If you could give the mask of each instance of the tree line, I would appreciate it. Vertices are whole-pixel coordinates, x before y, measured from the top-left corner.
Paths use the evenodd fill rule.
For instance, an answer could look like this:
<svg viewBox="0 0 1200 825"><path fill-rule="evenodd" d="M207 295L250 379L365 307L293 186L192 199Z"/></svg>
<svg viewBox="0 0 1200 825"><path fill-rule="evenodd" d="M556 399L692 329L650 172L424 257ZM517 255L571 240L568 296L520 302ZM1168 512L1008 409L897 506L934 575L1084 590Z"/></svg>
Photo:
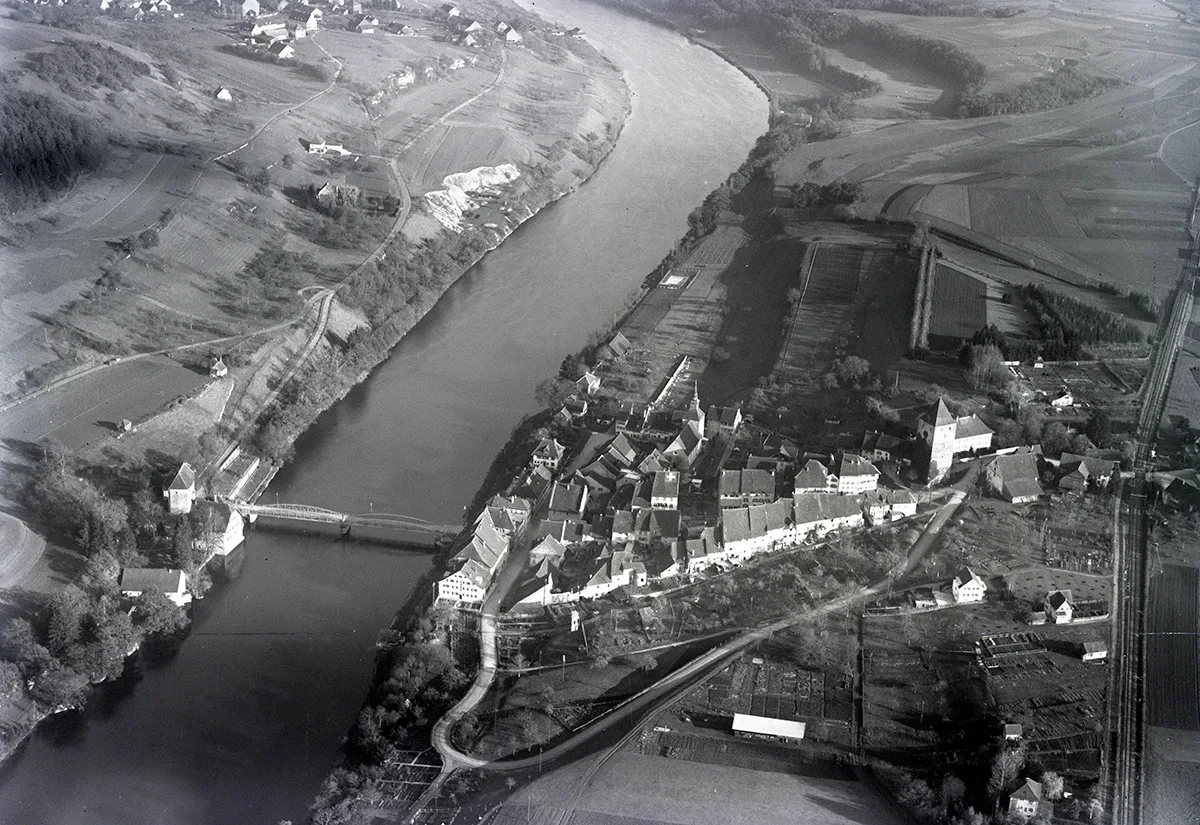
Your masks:
<svg viewBox="0 0 1200 825"><path fill-rule="evenodd" d="M104 162L107 149L105 135L98 125L78 117L52 98L28 92L16 92L5 85L0 87L0 210L10 212L44 202L72 185L79 175L97 168Z"/></svg>
<svg viewBox="0 0 1200 825"><path fill-rule="evenodd" d="M86 98L90 89L103 88L115 91L133 90L136 77L147 77L151 68L144 62L131 58L111 47L85 41L72 41L60 44L50 51L30 53L26 59L27 65L38 78L58 86L66 94L81 99Z"/></svg>
<svg viewBox="0 0 1200 825"><path fill-rule="evenodd" d="M1039 78L1007 91L984 94L976 92L967 92L958 97L955 108L956 116L965 118L1009 114L1032 113L1056 108L1087 99L1124 84L1123 80L1080 73L1069 63L1053 74Z"/></svg>

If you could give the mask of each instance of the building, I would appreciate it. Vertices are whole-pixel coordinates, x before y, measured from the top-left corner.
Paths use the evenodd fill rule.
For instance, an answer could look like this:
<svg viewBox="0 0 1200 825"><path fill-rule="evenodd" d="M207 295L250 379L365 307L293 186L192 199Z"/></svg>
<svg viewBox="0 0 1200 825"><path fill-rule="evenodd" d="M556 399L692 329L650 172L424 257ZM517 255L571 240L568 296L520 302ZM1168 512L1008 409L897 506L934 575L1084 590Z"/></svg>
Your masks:
<svg viewBox="0 0 1200 825"><path fill-rule="evenodd" d="M1072 395L1068 390L1064 388L1052 396L1049 400L1049 404L1054 408L1063 409L1074 406L1075 401Z"/></svg>
<svg viewBox="0 0 1200 825"><path fill-rule="evenodd" d="M601 350L602 355L612 359L619 359L625 355L633 346L630 342L622 333L617 332L613 337Z"/></svg>
<svg viewBox="0 0 1200 825"><path fill-rule="evenodd" d="M259 16L261 10L259 0L241 0L240 7L241 17L255 18Z"/></svg>
<svg viewBox="0 0 1200 825"><path fill-rule="evenodd" d="M271 44L268 48L268 52L280 59L289 59L294 57L296 53L294 48L289 44L283 41L278 41Z"/></svg>
<svg viewBox="0 0 1200 825"><path fill-rule="evenodd" d="M1021 724L1013 723L1007 723L1003 725L1003 736L1006 741L1017 741L1021 739L1023 735L1023 728Z"/></svg>
<svg viewBox="0 0 1200 825"><path fill-rule="evenodd" d="M471 603L482 602L495 571L508 553L509 541L496 530L485 510L476 521L471 531L464 531L456 542L457 548L448 565L449 572L434 584L435 600Z"/></svg>
<svg viewBox="0 0 1200 825"><path fill-rule="evenodd" d="M867 431L864 436L860 452L867 459L873 461L895 461L901 463L908 463L908 457L910 453L908 442L904 440L888 434L877 431Z"/></svg>
<svg viewBox="0 0 1200 825"><path fill-rule="evenodd" d="M504 32L503 35L505 42L511 44L516 44L522 41L522 35L514 29L511 28Z"/></svg>
<svg viewBox="0 0 1200 825"><path fill-rule="evenodd" d="M836 492L840 495L856 495L876 489L880 473L872 463L863 457L849 453L844 453L839 460L836 476Z"/></svg>
<svg viewBox="0 0 1200 825"><path fill-rule="evenodd" d="M554 438L550 437L542 439L531 455L531 461L533 465L546 467L553 471L557 471L566 452L565 447Z"/></svg>
<svg viewBox="0 0 1200 825"><path fill-rule="evenodd" d="M688 421L680 432L663 451L663 455L678 469L687 471L691 467L698 457L704 444L703 426L694 421Z"/></svg>
<svg viewBox="0 0 1200 825"><path fill-rule="evenodd" d="M586 395L594 394L601 386L601 379L591 371L587 370L575 383L578 391Z"/></svg>
<svg viewBox="0 0 1200 825"><path fill-rule="evenodd" d="M310 33L317 30L323 18L323 13L321 9L306 5L302 5L291 9L288 13L288 19L292 22L304 27L306 31Z"/></svg>
<svg viewBox="0 0 1200 825"><path fill-rule="evenodd" d="M171 515L189 514L196 497L196 478L194 470L189 463L184 462L180 467L170 484L164 490L163 495L168 501L168 508Z"/></svg>
<svg viewBox="0 0 1200 825"><path fill-rule="evenodd" d="M352 20L351 29L356 32L362 34L367 34L374 33L380 24L379 18L369 15L359 15Z"/></svg>
<svg viewBox="0 0 1200 825"><path fill-rule="evenodd" d="M1047 622L1054 624L1069 624L1073 619L1072 590L1056 590L1048 593L1044 601L1044 611Z"/></svg>
<svg viewBox="0 0 1200 825"><path fill-rule="evenodd" d="M948 471L956 455L989 449L992 443L993 433L976 415L957 417L951 415L943 399L939 399L918 418L917 431L918 438L924 442L929 452L929 462L927 474L930 481L940 480Z"/></svg>
<svg viewBox="0 0 1200 825"><path fill-rule="evenodd" d="M706 415L705 432L706 437L710 439L721 435L731 438L735 436L743 420L742 412L740 407L724 407L710 406Z"/></svg>
<svg viewBox="0 0 1200 825"><path fill-rule="evenodd" d="M1098 661L1106 659L1108 655L1108 651L1107 644L1101 641L1086 641L1082 643L1080 652L1082 661Z"/></svg>
<svg viewBox="0 0 1200 825"><path fill-rule="evenodd" d="M571 483L555 482L551 491L548 515L550 519L581 519L588 501L588 486Z"/></svg>
<svg viewBox="0 0 1200 825"><path fill-rule="evenodd" d="M216 555L227 556L244 541L244 522L242 516L235 510L223 503L215 503L202 500L195 503L195 508L202 526L201 533L194 539L195 543L206 557Z"/></svg>
<svg viewBox="0 0 1200 825"><path fill-rule="evenodd" d="M836 488L836 479L832 478L825 466L815 459L809 459L803 467L797 472L794 482L794 495L798 497L805 494L835 492Z"/></svg>
<svg viewBox="0 0 1200 825"><path fill-rule="evenodd" d="M798 741L804 738L807 723L740 713L735 713L732 725L733 733L737 736L752 738L764 738L779 741Z"/></svg>
<svg viewBox="0 0 1200 825"><path fill-rule="evenodd" d="M1058 489L1074 492L1083 492L1089 489L1106 487L1110 484L1119 464L1117 461L1063 452L1059 465L1060 476L1058 480Z"/></svg>
<svg viewBox="0 0 1200 825"><path fill-rule="evenodd" d="M1011 454L994 456L987 460L984 471L985 484L990 491L1002 498L1015 504L1026 503L1037 500L1044 494L1038 476L1038 456L1031 451L1023 450Z"/></svg>
<svg viewBox="0 0 1200 825"><path fill-rule="evenodd" d="M983 601L987 588L986 583L970 567L964 567L956 573L951 582L951 593L956 603L974 603Z"/></svg>
<svg viewBox="0 0 1200 825"><path fill-rule="evenodd" d="M675 471L662 471L654 474L651 496L651 508L658 510L678 510L679 494L680 474Z"/></svg>
<svg viewBox="0 0 1200 825"><path fill-rule="evenodd" d="M216 100L224 102L230 102L234 99L231 92L227 87L219 87L214 94Z"/></svg>
<svg viewBox="0 0 1200 825"><path fill-rule="evenodd" d="M718 540L725 558L738 562L783 543L795 542L793 503L788 499L781 499L770 504L726 509L722 511L717 531Z"/></svg>
<svg viewBox="0 0 1200 825"><path fill-rule="evenodd" d="M772 503L776 497L776 480L773 472L765 469L722 470L718 480L718 499L720 508L747 507Z"/></svg>
<svg viewBox="0 0 1200 825"><path fill-rule="evenodd" d="M858 502L851 498L835 494L823 493L811 493L796 496L793 503L793 520L795 536L798 541L810 537L821 537L832 531L862 527L864 523L863 512Z"/></svg>
<svg viewBox="0 0 1200 825"><path fill-rule="evenodd" d="M912 493L906 490L887 490L877 489L864 494L861 501L865 518L868 524L874 526L914 515L917 510L917 499Z"/></svg>
<svg viewBox="0 0 1200 825"><path fill-rule="evenodd" d="M124 568L121 573L120 588L123 595L135 598L150 590L156 590L162 593L171 601L181 608L192 601L192 596L187 589L187 576L182 570L167 568Z"/></svg>
<svg viewBox="0 0 1200 825"><path fill-rule="evenodd" d="M441 6L439 10L443 18L447 19L447 20L461 16L460 10L453 4L447 3Z"/></svg>
<svg viewBox="0 0 1200 825"><path fill-rule="evenodd" d="M1031 779L1026 778L1021 786L1010 795L1008 806L1009 813L1028 820L1037 814L1042 795L1042 784Z"/></svg>
<svg viewBox="0 0 1200 825"><path fill-rule="evenodd" d="M228 373L228 367L221 357L217 357L213 358L209 368L209 373L210 377L217 378L225 377Z"/></svg>

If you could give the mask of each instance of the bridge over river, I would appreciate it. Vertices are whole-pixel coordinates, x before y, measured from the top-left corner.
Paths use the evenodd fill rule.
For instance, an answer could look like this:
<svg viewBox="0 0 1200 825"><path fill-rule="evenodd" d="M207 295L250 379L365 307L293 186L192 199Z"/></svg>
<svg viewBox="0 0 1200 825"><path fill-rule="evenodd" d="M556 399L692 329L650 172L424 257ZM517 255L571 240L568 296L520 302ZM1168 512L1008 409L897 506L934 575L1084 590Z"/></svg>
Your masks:
<svg viewBox="0 0 1200 825"><path fill-rule="evenodd" d="M411 516L373 512L356 514L344 513L311 505L290 503L252 504L236 500L228 500L228 504L251 523L256 522L261 517L277 520L337 525L343 535L354 535L355 528L360 528L360 535L364 534L369 537L377 532L394 533L406 537L403 543L424 546L432 546L459 533L462 525L437 524Z"/></svg>

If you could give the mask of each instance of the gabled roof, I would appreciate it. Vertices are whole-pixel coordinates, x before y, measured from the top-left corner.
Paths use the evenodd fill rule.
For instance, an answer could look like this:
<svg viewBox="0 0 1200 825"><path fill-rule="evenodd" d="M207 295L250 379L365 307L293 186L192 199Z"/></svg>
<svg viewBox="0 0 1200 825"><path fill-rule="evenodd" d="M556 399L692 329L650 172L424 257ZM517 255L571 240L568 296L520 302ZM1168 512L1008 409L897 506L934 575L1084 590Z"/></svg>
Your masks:
<svg viewBox="0 0 1200 825"><path fill-rule="evenodd" d="M182 570L167 568L131 568L122 569L120 587L123 592L143 592L150 589L155 589L165 593L178 593L186 584L186 575Z"/></svg>
<svg viewBox="0 0 1200 825"><path fill-rule="evenodd" d="M682 522L681 515L678 510L656 510L644 509L637 512L635 519L635 530L639 533L654 533L669 541L673 541L680 535Z"/></svg>
<svg viewBox="0 0 1200 825"><path fill-rule="evenodd" d="M1106 643L1102 641L1085 641L1082 645L1083 652L1086 654L1091 653L1106 653L1108 648Z"/></svg>
<svg viewBox="0 0 1200 825"><path fill-rule="evenodd" d="M655 473L652 488L652 498L659 498L664 497L677 498L679 494L680 484L680 476L678 472L674 471L661 471Z"/></svg>
<svg viewBox="0 0 1200 825"><path fill-rule="evenodd" d="M1048 594L1046 598L1046 603L1051 609L1056 610L1065 605L1069 605L1072 601L1072 590L1067 589L1065 590L1055 590Z"/></svg>
<svg viewBox="0 0 1200 825"><path fill-rule="evenodd" d="M565 447L558 442L555 438L543 438L533 452L533 457L548 459L555 461L560 461L565 452Z"/></svg>
<svg viewBox="0 0 1200 825"><path fill-rule="evenodd" d="M815 459L809 459L802 469L797 472L794 485L796 489L804 489L815 488L824 489L828 483L829 474L825 466Z"/></svg>
<svg viewBox="0 0 1200 825"><path fill-rule="evenodd" d="M620 433L605 445L602 453L623 466L631 466L636 459L637 451L632 445L624 433Z"/></svg>
<svg viewBox="0 0 1200 825"><path fill-rule="evenodd" d="M955 439L961 439L994 433L976 414L957 419L955 434Z"/></svg>
<svg viewBox="0 0 1200 825"><path fill-rule="evenodd" d="M1040 497L1044 492L1039 481L1035 478L1022 478L1011 482L1007 481L1003 484L1003 493L1006 498L1013 500L1034 497Z"/></svg>
<svg viewBox="0 0 1200 825"><path fill-rule="evenodd" d="M860 506L854 498L827 493L806 493L794 497L794 524L801 525L817 523L832 519L852 517L856 515L861 516Z"/></svg>
<svg viewBox="0 0 1200 825"><path fill-rule="evenodd" d="M622 356L632 348L630 341L621 333L617 332L607 345L612 352L618 357Z"/></svg>
<svg viewBox="0 0 1200 825"><path fill-rule="evenodd" d="M194 488L195 484L195 471L189 463L183 462L173 479L168 486L167 490L188 490Z"/></svg>
<svg viewBox="0 0 1200 825"><path fill-rule="evenodd" d="M556 482L551 493L549 508L551 511L570 512L578 512L583 509L585 492L585 488L576 484L565 484L561 482Z"/></svg>
<svg viewBox="0 0 1200 825"><path fill-rule="evenodd" d="M633 533L635 529L635 515L633 511L629 510L617 510L612 515L612 533L624 535Z"/></svg>
<svg viewBox="0 0 1200 825"><path fill-rule="evenodd" d="M860 456L844 452L839 463L838 474L839 478L861 476L879 476L879 470L868 460Z"/></svg>
<svg viewBox="0 0 1200 825"><path fill-rule="evenodd" d="M955 575L953 581L953 586L960 587L972 581L983 581L970 567L963 566Z"/></svg>
<svg viewBox="0 0 1200 825"><path fill-rule="evenodd" d="M1042 784L1027 777L1023 784L1009 796L1013 799L1033 801L1040 801L1042 797Z"/></svg>
<svg viewBox="0 0 1200 825"><path fill-rule="evenodd" d="M530 552L531 558L545 557L556 558L560 560L564 557L566 549L564 545L552 535L546 535Z"/></svg>

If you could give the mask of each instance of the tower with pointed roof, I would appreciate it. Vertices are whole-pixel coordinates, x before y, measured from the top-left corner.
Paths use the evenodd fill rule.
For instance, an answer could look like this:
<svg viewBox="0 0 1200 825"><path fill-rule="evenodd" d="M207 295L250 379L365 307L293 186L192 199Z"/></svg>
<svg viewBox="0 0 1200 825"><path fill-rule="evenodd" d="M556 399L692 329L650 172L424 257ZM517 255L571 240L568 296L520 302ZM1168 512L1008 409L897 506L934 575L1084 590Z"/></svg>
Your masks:
<svg viewBox="0 0 1200 825"><path fill-rule="evenodd" d="M918 419L917 431L918 437L925 441L931 451L927 475L930 482L939 480L950 468L955 450L956 442L957 419L951 414L945 403L943 398L939 397Z"/></svg>

